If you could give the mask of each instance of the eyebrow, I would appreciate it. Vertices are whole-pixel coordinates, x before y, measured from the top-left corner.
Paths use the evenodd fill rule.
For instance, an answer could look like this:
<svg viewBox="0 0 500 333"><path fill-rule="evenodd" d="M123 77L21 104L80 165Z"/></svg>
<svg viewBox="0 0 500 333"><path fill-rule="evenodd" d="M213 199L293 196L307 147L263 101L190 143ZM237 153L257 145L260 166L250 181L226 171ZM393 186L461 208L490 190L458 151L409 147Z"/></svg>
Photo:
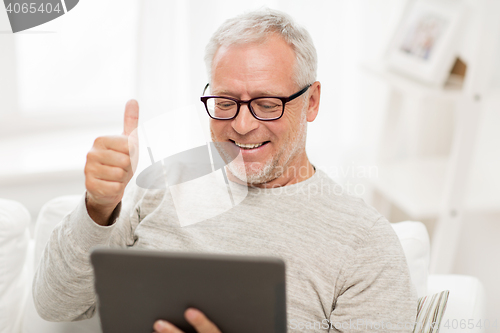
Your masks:
<svg viewBox="0 0 500 333"><path fill-rule="evenodd" d="M265 91L259 92L259 94L255 94L255 97L276 96L281 96L281 94L267 90ZM227 90L222 90L214 92L213 93L214 95L223 96L225 95L230 97L237 98L236 94L234 94Z"/></svg>

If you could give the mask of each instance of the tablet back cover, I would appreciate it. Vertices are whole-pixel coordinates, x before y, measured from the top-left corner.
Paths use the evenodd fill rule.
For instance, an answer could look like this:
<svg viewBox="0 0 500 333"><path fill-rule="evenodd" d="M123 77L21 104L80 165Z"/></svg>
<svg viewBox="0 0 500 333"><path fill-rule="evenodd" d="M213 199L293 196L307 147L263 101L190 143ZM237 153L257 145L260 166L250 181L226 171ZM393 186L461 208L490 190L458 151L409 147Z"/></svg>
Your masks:
<svg viewBox="0 0 500 333"><path fill-rule="evenodd" d="M285 267L283 261L277 258L151 251L147 250L98 248L92 251L91 262L94 267L96 291L98 295L98 305L103 333L151 333L154 322L158 319L168 320L186 333L196 332L184 318L184 311L189 307L198 308L224 332L255 333L276 333L286 332Z"/></svg>

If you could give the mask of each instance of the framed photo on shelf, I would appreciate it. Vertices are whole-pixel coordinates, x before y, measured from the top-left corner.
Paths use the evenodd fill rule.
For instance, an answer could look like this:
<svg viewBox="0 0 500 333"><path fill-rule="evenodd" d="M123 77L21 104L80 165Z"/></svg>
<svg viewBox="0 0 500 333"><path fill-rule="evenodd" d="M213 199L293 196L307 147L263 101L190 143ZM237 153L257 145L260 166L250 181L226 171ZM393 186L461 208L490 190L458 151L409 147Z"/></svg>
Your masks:
<svg viewBox="0 0 500 333"><path fill-rule="evenodd" d="M416 0L411 2L397 28L387 51L386 64L388 69L410 77L433 86L443 86L458 56L459 44L462 38L465 13L465 5L462 0Z"/></svg>

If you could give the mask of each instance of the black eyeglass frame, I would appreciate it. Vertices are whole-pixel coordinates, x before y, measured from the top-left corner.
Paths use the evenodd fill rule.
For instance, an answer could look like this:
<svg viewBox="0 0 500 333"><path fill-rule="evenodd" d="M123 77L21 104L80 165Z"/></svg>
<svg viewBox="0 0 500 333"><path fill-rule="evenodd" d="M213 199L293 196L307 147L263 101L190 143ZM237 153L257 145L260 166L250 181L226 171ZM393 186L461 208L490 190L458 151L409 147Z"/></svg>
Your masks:
<svg viewBox="0 0 500 333"><path fill-rule="evenodd" d="M203 96L200 98L203 103L208 114L212 119L219 120L231 120L237 117L240 110L241 104L247 104L250 111L254 118L261 121L271 121L280 119L283 115L285 110L285 104L295 99L305 93L309 89L312 84L309 84L304 88L296 93L293 94L288 97L274 96L266 96L258 97L248 100L244 101L229 97L225 96ZM279 117L271 118L261 118L257 116L252 108L250 103L255 100L262 99L271 98L281 99L283 106L281 114ZM208 109L207 100L211 98L223 98L231 100L237 103L237 110L234 116L229 118L223 118L213 117L210 113ZM208 82L204 89L203 94L209 86Z"/></svg>

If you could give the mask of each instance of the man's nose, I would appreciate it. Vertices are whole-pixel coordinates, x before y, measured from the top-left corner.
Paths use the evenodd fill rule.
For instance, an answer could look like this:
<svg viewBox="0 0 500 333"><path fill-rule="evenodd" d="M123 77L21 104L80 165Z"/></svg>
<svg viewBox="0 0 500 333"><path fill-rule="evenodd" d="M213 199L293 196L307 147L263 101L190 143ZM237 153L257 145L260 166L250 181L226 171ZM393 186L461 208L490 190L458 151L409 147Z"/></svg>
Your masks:
<svg viewBox="0 0 500 333"><path fill-rule="evenodd" d="M232 120L232 126L235 131L240 135L244 135L250 132L255 129L259 126L259 121L252 115L250 110L248 104L241 104L239 112L237 117Z"/></svg>

